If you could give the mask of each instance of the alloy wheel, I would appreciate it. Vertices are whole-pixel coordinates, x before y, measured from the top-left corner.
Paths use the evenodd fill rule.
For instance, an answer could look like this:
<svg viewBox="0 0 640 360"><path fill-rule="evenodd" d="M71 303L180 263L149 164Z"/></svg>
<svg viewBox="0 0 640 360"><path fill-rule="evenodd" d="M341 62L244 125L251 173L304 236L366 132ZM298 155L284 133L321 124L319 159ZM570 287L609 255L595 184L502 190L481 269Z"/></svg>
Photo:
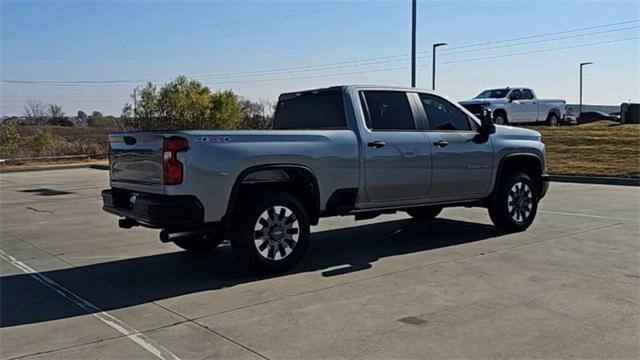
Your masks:
<svg viewBox="0 0 640 360"><path fill-rule="evenodd" d="M509 215L515 222L520 223L527 221L527 220L531 214L533 207L533 193L527 184L523 182L518 182L513 185L509 191L507 203Z"/></svg>
<svg viewBox="0 0 640 360"><path fill-rule="evenodd" d="M298 221L293 211L284 206L272 206L267 209L261 214L256 223L254 229L254 244L259 253L263 258L274 261L278 261L284 259L292 253L297 244L300 231Z"/></svg>

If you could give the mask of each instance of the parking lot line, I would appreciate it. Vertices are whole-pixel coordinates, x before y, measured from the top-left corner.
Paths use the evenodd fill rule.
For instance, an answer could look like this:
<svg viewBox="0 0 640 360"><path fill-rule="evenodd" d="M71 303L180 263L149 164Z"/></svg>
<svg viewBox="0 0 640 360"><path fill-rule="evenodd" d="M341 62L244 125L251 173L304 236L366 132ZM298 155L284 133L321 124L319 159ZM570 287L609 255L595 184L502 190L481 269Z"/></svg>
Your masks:
<svg viewBox="0 0 640 360"><path fill-rule="evenodd" d="M559 212L547 211L539 211L539 213L557 215L571 216L586 217L594 218L607 219L615 220L632 221L640 221L640 219L625 218L617 217L613 217L597 215L586 214L574 213Z"/></svg>
<svg viewBox="0 0 640 360"><path fill-rule="evenodd" d="M27 274L37 281L48 287L68 300L81 308L101 321L122 334L152 354L161 359L165 360L169 359L180 360L180 358L167 349L160 345L156 344L149 338L131 326L71 291L50 278L38 272L23 262L8 254L4 250L0 249L0 258L5 260L18 269Z"/></svg>

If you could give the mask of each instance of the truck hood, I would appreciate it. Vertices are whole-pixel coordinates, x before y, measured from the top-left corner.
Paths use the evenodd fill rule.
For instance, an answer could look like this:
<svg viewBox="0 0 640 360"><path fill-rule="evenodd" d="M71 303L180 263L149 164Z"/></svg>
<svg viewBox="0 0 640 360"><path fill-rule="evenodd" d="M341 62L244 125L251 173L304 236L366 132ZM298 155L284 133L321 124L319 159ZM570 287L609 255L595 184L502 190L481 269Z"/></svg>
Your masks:
<svg viewBox="0 0 640 360"><path fill-rule="evenodd" d="M495 135L502 138L518 139L529 140L534 140L538 141L541 139L541 135L539 132L532 130L518 127L514 127L501 125L495 125L496 130Z"/></svg>
<svg viewBox="0 0 640 360"><path fill-rule="evenodd" d="M500 102L505 100L503 99L490 98L487 98L483 99L476 99L464 100L459 102L460 105L472 105L489 104L493 102Z"/></svg>

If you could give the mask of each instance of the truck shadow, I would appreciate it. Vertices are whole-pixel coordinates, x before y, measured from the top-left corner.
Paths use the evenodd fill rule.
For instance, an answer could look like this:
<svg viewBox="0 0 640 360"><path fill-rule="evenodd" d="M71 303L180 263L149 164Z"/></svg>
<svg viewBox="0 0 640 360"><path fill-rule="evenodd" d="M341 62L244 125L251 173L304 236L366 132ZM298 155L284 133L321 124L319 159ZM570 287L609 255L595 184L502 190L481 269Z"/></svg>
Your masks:
<svg viewBox="0 0 640 360"><path fill-rule="evenodd" d="M237 262L228 246L223 246L214 253L205 255L193 255L183 251L114 261L43 272L41 274L57 282L106 311L139 305L183 295L231 287L262 280L269 277L255 276ZM493 226L454 220L440 219L427 223L406 219L371 224L313 233L306 257L301 262L292 272L274 277L306 272L321 271L324 277L337 276L370 268L380 259L404 254L415 253L487 239L501 234ZM1 276L0 282L0 327L9 327L85 315L86 311L67 301L26 274Z"/></svg>

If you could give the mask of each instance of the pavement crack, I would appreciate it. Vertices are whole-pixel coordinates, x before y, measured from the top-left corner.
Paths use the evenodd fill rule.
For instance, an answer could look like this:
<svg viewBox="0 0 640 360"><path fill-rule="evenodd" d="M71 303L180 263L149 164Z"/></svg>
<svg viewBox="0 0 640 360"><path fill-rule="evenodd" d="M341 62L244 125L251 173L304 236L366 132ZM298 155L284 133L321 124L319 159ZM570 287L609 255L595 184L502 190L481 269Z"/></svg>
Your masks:
<svg viewBox="0 0 640 360"><path fill-rule="evenodd" d="M31 353L19 355L14 357L8 358L5 360L14 360L21 359L38 355L42 355L54 353L60 351L77 348L84 346L101 343L102 342L109 341L125 337L123 334L118 336L106 337L93 341L67 346L62 347L49 350L42 351Z"/></svg>
<svg viewBox="0 0 640 360"><path fill-rule="evenodd" d="M194 321L193 323L229 341L262 358L266 360L271 360L270 358L249 347L249 346L243 344L207 326L198 322Z"/></svg>
<svg viewBox="0 0 640 360"><path fill-rule="evenodd" d="M43 210L38 209L33 207L27 206L26 209L31 210L35 212L43 213L47 213L54 214L54 212L53 211Z"/></svg>

